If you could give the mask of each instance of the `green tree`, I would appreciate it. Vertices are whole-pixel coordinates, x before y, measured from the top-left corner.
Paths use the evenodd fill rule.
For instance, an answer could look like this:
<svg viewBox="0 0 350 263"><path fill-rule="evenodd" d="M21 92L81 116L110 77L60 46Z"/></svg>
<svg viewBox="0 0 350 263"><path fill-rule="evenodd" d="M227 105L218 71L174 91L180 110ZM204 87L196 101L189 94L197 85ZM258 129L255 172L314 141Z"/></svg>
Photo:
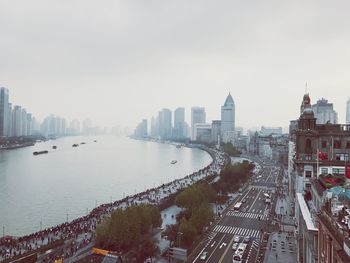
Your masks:
<svg viewBox="0 0 350 263"><path fill-rule="evenodd" d="M182 219L180 223L178 235L181 235L181 242L180 246L182 246L189 247L193 242L196 236L197 232L195 228L190 222L185 219ZM181 233L183 234L179 234L179 233Z"/></svg>
<svg viewBox="0 0 350 263"><path fill-rule="evenodd" d="M118 209L112 213L110 217L104 220L97 228L97 235L96 240L97 244L103 248L119 250L128 250L137 245L141 242L145 235L149 234L151 229L154 227L159 227L162 221L159 210L155 207L150 205L141 205L137 206L132 206L124 210L122 209Z"/></svg>
<svg viewBox="0 0 350 263"><path fill-rule="evenodd" d="M203 203L198 207L193 210L192 215L190 221L191 225L196 229L197 233L201 233L204 227L209 224L209 222L213 220L213 213L211 208L209 204L205 203Z"/></svg>
<svg viewBox="0 0 350 263"><path fill-rule="evenodd" d="M146 259L155 257L160 254L160 251L156 240L152 238L146 238L148 239L144 239L138 246L137 252L138 258L138 262L144 262Z"/></svg>

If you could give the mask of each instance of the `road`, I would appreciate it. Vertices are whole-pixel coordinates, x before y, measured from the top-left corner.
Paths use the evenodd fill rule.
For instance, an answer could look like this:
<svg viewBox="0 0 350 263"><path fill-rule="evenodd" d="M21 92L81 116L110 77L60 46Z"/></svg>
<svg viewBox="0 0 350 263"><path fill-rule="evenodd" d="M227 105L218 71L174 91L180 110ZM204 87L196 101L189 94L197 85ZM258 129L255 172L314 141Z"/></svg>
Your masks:
<svg viewBox="0 0 350 263"><path fill-rule="evenodd" d="M240 237L240 243L242 243L244 237L249 237L249 241L244 253L242 262L255 262L258 253L261 237L263 232L267 227L270 222L270 212L272 205L266 203L266 195L273 196L276 185L275 183L279 170L272 163L264 163L259 174L252 177L248 188L227 208L218 222L212 225L206 237L191 254L187 262L214 262L221 263L232 262L235 252L232 248L235 235ZM242 202L242 205L238 211L234 211L234 205L238 202ZM203 252L207 252L206 260L200 258Z"/></svg>

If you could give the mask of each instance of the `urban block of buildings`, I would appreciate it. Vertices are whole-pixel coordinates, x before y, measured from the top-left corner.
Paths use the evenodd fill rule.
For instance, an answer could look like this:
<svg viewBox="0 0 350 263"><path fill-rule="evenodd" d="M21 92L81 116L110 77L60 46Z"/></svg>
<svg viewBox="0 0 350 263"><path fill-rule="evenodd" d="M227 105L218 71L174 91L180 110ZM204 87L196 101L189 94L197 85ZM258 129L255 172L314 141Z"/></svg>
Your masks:
<svg viewBox="0 0 350 263"><path fill-rule="evenodd" d="M297 240L297 246L298 262L320 262L324 263L339 262L350 262L350 167L349 163L350 147L350 124L337 124L336 113L332 110L333 106L323 99L318 101L316 105L311 105L311 100L309 94L305 94L302 101L299 119L291 122L291 140L289 144L288 169L289 193L294 209L295 233Z"/></svg>

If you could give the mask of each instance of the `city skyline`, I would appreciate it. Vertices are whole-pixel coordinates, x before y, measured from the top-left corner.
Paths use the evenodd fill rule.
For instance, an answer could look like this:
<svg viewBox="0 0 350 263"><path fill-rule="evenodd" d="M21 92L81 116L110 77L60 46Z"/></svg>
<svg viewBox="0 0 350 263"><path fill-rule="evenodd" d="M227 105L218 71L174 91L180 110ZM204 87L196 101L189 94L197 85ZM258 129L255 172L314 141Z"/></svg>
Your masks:
<svg viewBox="0 0 350 263"><path fill-rule="evenodd" d="M1 4L0 13L2 38L0 52L2 59L0 63L0 85L11 90L11 100L30 109L40 120L51 113L71 119L91 118L100 126L120 125L133 127L146 116L154 116L161 107L171 108L185 107L187 122L191 106L205 106L208 120L220 119L218 106L230 91L237 107L236 125L246 128L263 125L288 127L288 120L297 118L300 96L305 93L305 82L313 103L322 98L328 99L338 113L339 123L345 123L345 106L350 94L346 94L350 83L347 72L350 54L347 47L349 42L349 23L346 12L350 4L345 1L329 4L322 2L316 4L299 2L264 4L257 1L252 3L240 3L229 1L216 2L210 1L200 5L198 1L169 3L165 2L134 3L108 2L103 4L81 2L58 4L39 1L18 5L13 1ZM125 114L131 102L135 106Z"/></svg>

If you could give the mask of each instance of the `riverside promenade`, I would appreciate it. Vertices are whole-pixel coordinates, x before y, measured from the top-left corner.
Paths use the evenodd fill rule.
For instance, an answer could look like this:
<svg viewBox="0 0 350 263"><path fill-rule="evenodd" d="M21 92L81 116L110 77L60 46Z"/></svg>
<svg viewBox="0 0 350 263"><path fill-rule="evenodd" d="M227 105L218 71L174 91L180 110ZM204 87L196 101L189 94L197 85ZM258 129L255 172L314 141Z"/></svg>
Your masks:
<svg viewBox="0 0 350 263"><path fill-rule="evenodd" d="M5 236L0 239L0 261L9 262L13 260L30 254L37 253L38 258L38 262L53 262L58 259L64 259L65 262L74 262L74 258L80 253L91 248L94 243L95 234L97 225L107 216L116 209L123 208L138 204L152 204L160 207L171 195L211 175L219 174L221 170L229 161L228 157L224 153L212 148L200 147L203 150L207 151L211 156L213 160L208 166L181 179L176 180L131 196L129 196L117 201L101 205L92 210L87 216L81 217L69 222L58 225L23 237L15 238Z"/></svg>

